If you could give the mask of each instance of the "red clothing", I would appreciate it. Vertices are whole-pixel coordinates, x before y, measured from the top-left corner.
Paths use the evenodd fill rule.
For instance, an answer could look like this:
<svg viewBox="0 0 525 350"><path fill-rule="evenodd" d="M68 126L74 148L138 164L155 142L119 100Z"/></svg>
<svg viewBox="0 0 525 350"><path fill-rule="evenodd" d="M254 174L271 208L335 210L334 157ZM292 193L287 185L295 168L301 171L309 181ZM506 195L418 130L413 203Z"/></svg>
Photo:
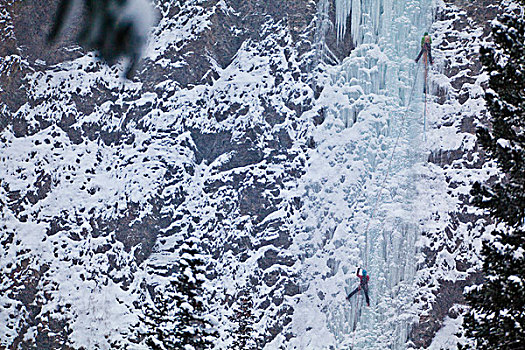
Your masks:
<svg viewBox="0 0 525 350"><path fill-rule="evenodd" d="M351 297L360 291L363 290L366 300L367 306L369 306L370 302L368 292L368 285L369 277L368 275L364 276L359 274L359 269L356 274L360 279L360 285L352 292L346 297L349 301Z"/></svg>
<svg viewBox="0 0 525 350"><path fill-rule="evenodd" d="M357 276L360 278L362 283L363 283L363 277L365 276L360 275L358 271L357 274ZM369 280L369 276L367 275L366 275L366 282L367 284Z"/></svg>

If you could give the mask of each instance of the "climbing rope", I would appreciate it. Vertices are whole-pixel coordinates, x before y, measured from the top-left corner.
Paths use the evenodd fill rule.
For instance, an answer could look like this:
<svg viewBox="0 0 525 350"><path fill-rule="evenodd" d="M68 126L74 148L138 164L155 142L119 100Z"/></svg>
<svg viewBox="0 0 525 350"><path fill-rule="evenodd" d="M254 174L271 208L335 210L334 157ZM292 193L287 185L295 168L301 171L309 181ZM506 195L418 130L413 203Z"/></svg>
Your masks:
<svg viewBox="0 0 525 350"><path fill-rule="evenodd" d="M385 175L382 181L370 216L365 229L365 250L364 265L366 270L368 270L368 258L369 254L368 233L372 220L374 219L378 204L387 180L389 178L392 165L392 162L398 146L403 126L410 107L412 103L420 68L420 64L417 67L416 73L410 94L408 103L404 112L402 115L401 122L394 146L392 150ZM425 95L424 100L425 104L424 117L424 128L425 140L426 138L426 124L427 102L427 81L428 67L425 71L424 91ZM359 295L361 291L358 292L356 310L354 320L352 348L354 350L356 333L359 304ZM430 32L430 28L432 24L430 24L426 32ZM425 60L428 60L428 55L425 55Z"/></svg>
<svg viewBox="0 0 525 350"><path fill-rule="evenodd" d="M424 83L424 139L426 142L426 123L427 107L427 103L428 83L428 52L424 52L424 64L425 68Z"/></svg>
<svg viewBox="0 0 525 350"><path fill-rule="evenodd" d="M365 229L365 256L364 261L365 269L369 270L368 269L368 253L369 255L368 233L370 225L375 215L376 210L384 187L387 180L390 174L392 162L394 156L399 143L403 125L406 118L406 116L411 105L418 76L419 72L419 64L417 69L416 74L406 109L402 116L401 122L401 126L397 135L395 143L388 163L387 170L379 189L373 208Z"/></svg>
<svg viewBox="0 0 525 350"><path fill-rule="evenodd" d="M426 141L426 124L427 106L427 92L425 89L424 106L424 128L423 126L424 134L424 141ZM426 85L427 84L425 80L425 87Z"/></svg>
<svg viewBox="0 0 525 350"><path fill-rule="evenodd" d="M355 347L355 343L356 333L355 331L357 327L358 313L359 307L359 303L361 291L360 290L357 294L356 306L355 311L353 323L354 323L353 326L352 330L353 334L352 343L351 349L353 350Z"/></svg>
<svg viewBox="0 0 525 350"><path fill-rule="evenodd" d="M427 107L427 103L428 83L428 64L427 62L425 77L425 83L424 81L425 87L424 106L424 141L426 141L426 125ZM426 32L430 33L431 31L432 23L430 23L426 31ZM425 58L428 59L428 57Z"/></svg>
<svg viewBox="0 0 525 350"><path fill-rule="evenodd" d="M382 193L382 191L390 174L392 163L400 138L402 130L402 127L406 118L406 116L411 105L418 76L419 72L419 64L412 87L408 103L404 112L402 116L401 123L391 155L388 163L387 170L379 188L379 191L376 197L376 201L375 202L365 230L365 269L369 270L368 269L368 252L369 248L368 239L368 232L371 222L374 218L378 203ZM360 290L357 296L356 308L354 320L353 333L352 349L354 349L355 343L356 332L359 306L359 297L362 291Z"/></svg>
<svg viewBox="0 0 525 350"><path fill-rule="evenodd" d="M357 319L359 315L358 314L359 308L359 304L361 291L358 291L357 295L356 304L356 308L354 320L354 325L353 330L354 332L357 326Z"/></svg>

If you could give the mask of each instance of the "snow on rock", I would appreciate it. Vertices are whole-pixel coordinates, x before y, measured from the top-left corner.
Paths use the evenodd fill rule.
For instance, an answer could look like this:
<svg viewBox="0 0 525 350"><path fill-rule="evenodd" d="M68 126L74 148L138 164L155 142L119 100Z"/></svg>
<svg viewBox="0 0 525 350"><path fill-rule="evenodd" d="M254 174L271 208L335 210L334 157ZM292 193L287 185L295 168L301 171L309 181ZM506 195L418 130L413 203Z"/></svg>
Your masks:
<svg viewBox="0 0 525 350"><path fill-rule="evenodd" d="M465 11L446 2L442 2L437 15L438 19L433 25L434 66L437 70L430 73L431 86L434 96L430 111L428 139L430 150L428 171L421 188L430 188L421 199L430 204L429 221L424 230L420 248L425 254L419 262L417 303L424 311L412 333L415 346L429 346L433 339L426 334L438 330L444 323L443 317L454 313L453 304L464 302L462 294L464 287L479 280L481 242L493 226L485 217L483 211L471 206L469 197L470 189L475 181L485 182L499 177L495 164L486 162L476 142L475 127L487 124L487 112L484 99L483 87L487 80L487 75L481 72L481 65L478 59L480 46L488 43L487 38L489 30L487 24L495 15L497 2L480 10L476 4L465 4Z"/></svg>
<svg viewBox="0 0 525 350"><path fill-rule="evenodd" d="M291 4L236 1L187 1L158 2L157 8L161 16L146 51L142 70L133 81L122 81L118 67L110 68L76 48L67 51L62 61L48 66L43 58L33 64L23 64L14 88L2 79L2 87L19 93L4 110L0 133L0 212L2 235L0 243L0 289L2 293L0 313L0 346L38 346L44 341L60 346L109 349L119 346L140 347L133 332L141 310L137 308L152 286L168 283L182 241L196 236L208 268L195 276L206 279L206 300L225 343L232 325L223 306L233 307L239 287L248 287L255 295L258 337L267 343L282 331L290 313L292 296L297 294L295 257L284 249L290 245L290 230L285 220L293 205L284 194L302 173L305 162L305 136L311 121L301 116L312 105L314 95L304 68L308 66L295 47L296 39L303 44L312 33L308 27L314 7L305 0ZM282 18L293 10L305 19L291 27ZM6 65L10 56L2 56L2 68ZM51 19L53 9L43 13ZM27 1L27 9L37 5Z"/></svg>
<svg viewBox="0 0 525 350"><path fill-rule="evenodd" d="M24 1L25 7L12 6L15 0L0 6L0 32L10 39L0 45L0 306L0 347L38 347L42 342L75 348L140 348L134 333L140 314L140 302L151 299L150 290L173 279L182 243L195 238L207 267L188 277L206 281L203 299L218 331L217 349L228 348L235 325L232 316L242 291L253 296L257 345L264 349L405 348L409 344L435 347L450 346L445 339L461 322L449 309L461 300L443 299L439 292L447 287L459 296L479 264L480 241L489 228L480 211L465 205L472 182L500 176L478 151L473 133L475 126L486 123L482 86L487 78L472 59L487 33L477 25L467 26L467 13L451 6L429 0L384 2L336 0L331 14L329 1L186 0L154 2L159 16L146 49L140 71L132 81L122 81L118 67L110 68L76 47L45 48L29 41L23 10L41 8L40 15L51 20L53 11L35 0ZM431 73L425 125L422 74L413 61L423 29L432 28L435 62ZM371 307L363 307L362 295L348 302L345 297L357 284L356 267L365 266L370 274ZM337 36L348 54L327 44ZM433 343L432 337L449 314Z"/></svg>
<svg viewBox="0 0 525 350"><path fill-rule="evenodd" d="M443 326L436 334L430 345L427 349L432 350L456 349L458 344L466 345L465 344L466 339L465 339L457 334L461 328L463 320L463 316L460 314L453 317L446 316L443 322Z"/></svg>

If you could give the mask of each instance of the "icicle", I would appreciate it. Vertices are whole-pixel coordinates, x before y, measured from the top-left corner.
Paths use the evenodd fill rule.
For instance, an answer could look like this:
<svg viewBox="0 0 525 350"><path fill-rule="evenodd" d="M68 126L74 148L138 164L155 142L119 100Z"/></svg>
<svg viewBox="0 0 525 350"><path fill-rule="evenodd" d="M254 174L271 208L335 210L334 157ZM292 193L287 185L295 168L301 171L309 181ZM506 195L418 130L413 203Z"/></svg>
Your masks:
<svg viewBox="0 0 525 350"><path fill-rule="evenodd" d="M350 13L351 3L352 5L352 0L335 0L336 14L336 21L337 37L338 41L343 39L346 31L346 27L347 19Z"/></svg>
<svg viewBox="0 0 525 350"><path fill-rule="evenodd" d="M320 261L331 256L349 265L369 267L374 307L387 313L374 316L365 309L352 313L335 308L323 311L326 315L327 327L342 348L353 345L361 349L375 349L380 348L403 349L414 315L409 307L416 267L416 238L419 233L411 215L411 201L414 194L413 183L400 173L414 166L419 154L413 150L415 141L421 131L419 108L420 97L412 98L418 72L414 62L422 32L429 29L435 0L335 0L335 32L339 41L350 35L355 48L340 66L335 66L332 72L332 86L335 102L329 101L327 112L331 120L324 123L318 132L326 138L320 141L317 168L330 164L338 171L334 178L343 173L347 179L356 177L353 185L335 184L328 178L319 179L313 174L308 182L311 193L309 208L318 208L320 213L330 207L338 222L346 219L346 239L338 237L338 246L311 254ZM378 189L386 171L391 149L399 130L403 131L401 151L394 159L392 173L397 180L389 178L385 181L387 189L378 197ZM327 278L319 288L329 288L337 282L355 288L355 267L347 269L342 268L333 276ZM376 197L379 203L376 220L371 224L366 239L364 230ZM315 214L318 210L312 210L309 220L318 220L317 227L328 227L331 219ZM341 206L328 204L337 192L346 194L339 203L353 210L339 210ZM410 111L409 121L401 123L404 111ZM322 9L328 17L328 8L322 0ZM356 299L350 301L352 309L356 311ZM335 156L344 148L345 156ZM344 340L355 338L355 344ZM318 231L312 230L312 238Z"/></svg>

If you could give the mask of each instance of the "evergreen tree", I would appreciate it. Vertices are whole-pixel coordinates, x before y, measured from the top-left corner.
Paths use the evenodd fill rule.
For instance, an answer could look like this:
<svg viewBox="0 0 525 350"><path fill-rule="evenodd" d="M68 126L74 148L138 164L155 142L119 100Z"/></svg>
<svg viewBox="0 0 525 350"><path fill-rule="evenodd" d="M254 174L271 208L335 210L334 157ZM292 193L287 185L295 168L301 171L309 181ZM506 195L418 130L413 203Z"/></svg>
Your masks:
<svg viewBox="0 0 525 350"><path fill-rule="evenodd" d="M485 98L491 115L492 129L480 128L477 133L478 139L489 160L495 160L504 176L501 182L490 186L476 183L471 192L474 204L481 208L486 209L497 225L497 229L492 232L493 239L484 241L482 246L484 283L475 287L466 294L466 299L472 310L465 316L464 326L468 337L472 338L475 347L479 349L525 349L525 172L525 20L523 16L523 8L525 1L521 0L521 6L515 3L511 5L493 26L494 47L481 49L482 62L490 78Z"/></svg>
<svg viewBox="0 0 525 350"><path fill-rule="evenodd" d="M152 304L147 302L144 306L144 316L140 318L144 327L139 333L141 338L143 338L143 343L153 350L168 350L175 349L177 341L175 331L175 304L174 306L175 294L171 285L168 286L163 288L157 287L155 290L155 296Z"/></svg>
<svg viewBox="0 0 525 350"><path fill-rule="evenodd" d="M236 324L236 328L232 333L233 342L231 349L234 350L257 350L257 341L254 335L253 322L254 324L253 306L253 302L250 294L244 289L245 295L240 296L238 306L234 309L234 313L230 320Z"/></svg>
<svg viewBox="0 0 525 350"><path fill-rule="evenodd" d="M143 307L144 314L141 318L142 327L138 332L138 340L153 350L202 350L211 348L215 335L208 320L206 320L203 293L204 293L203 284L205 280L205 262L203 257L199 252L196 239L190 238L180 247L180 257L176 264L176 274L175 279L165 286L155 288L153 303L145 303Z"/></svg>
<svg viewBox="0 0 525 350"><path fill-rule="evenodd" d="M177 340L176 349L194 350L208 349L212 347L213 339L216 335L212 330L211 324L204 316L205 311L203 294L204 294L203 284L205 280L205 262L203 257L199 252L196 238L190 238L180 247L180 258L177 264L179 271L175 285L177 291L174 296L176 309L177 307L176 322L174 332Z"/></svg>

